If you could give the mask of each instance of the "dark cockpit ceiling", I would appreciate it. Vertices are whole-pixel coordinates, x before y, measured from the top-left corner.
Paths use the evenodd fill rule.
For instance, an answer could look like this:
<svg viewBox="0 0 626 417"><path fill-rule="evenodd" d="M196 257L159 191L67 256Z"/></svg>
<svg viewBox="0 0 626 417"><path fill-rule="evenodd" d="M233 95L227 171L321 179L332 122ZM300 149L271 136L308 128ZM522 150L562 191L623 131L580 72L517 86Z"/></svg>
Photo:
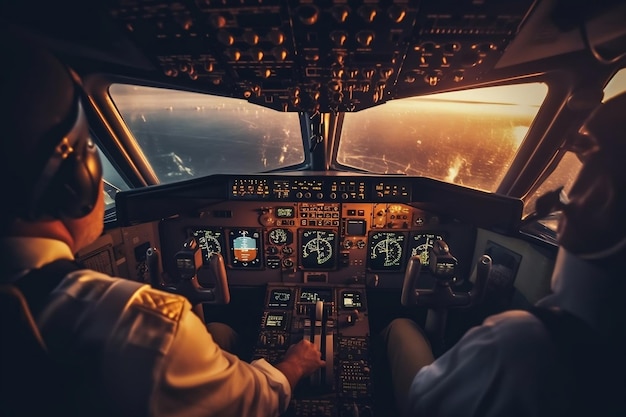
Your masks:
<svg viewBox="0 0 626 417"><path fill-rule="evenodd" d="M254 7L215 6L211 2L182 5L174 9L165 5L134 8L121 5L112 9L114 19L124 25L148 56L168 77L185 77L204 83L224 86L225 91L236 91L255 102L284 110L296 109L350 111L363 109L384 101L392 96L405 95L404 90L421 89L440 83L451 85L467 78L477 78L494 65L528 12L533 1L524 0L493 5L490 9L469 4L459 6L453 2L316 2L263 2Z"/></svg>
<svg viewBox="0 0 626 417"><path fill-rule="evenodd" d="M189 89L236 97L282 111L335 112L361 110L394 99L465 87L499 78L515 77L511 67L541 58L547 58L586 48L580 36L574 36L583 20L590 21L616 2L612 0L596 2L542 0L491 1L487 0L457 1L424 0L420 1L365 1L243 0L239 1L183 0L178 1L116 0L90 2L64 0L55 2L9 2L3 7L13 23L30 25L58 40L58 47L71 57L77 54L82 58L75 63L79 71L88 72L95 68L182 86Z"/></svg>

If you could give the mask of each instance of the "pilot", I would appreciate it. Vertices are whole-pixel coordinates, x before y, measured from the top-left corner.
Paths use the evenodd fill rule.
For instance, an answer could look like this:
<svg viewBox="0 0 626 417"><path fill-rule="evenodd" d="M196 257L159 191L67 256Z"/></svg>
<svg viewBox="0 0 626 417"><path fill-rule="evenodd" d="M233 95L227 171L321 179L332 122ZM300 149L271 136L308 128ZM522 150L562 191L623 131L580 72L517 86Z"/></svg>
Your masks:
<svg viewBox="0 0 626 417"><path fill-rule="evenodd" d="M37 404L50 399L49 391L67 398L59 407L81 415L276 416L287 410L293 389L299 380L325 365L320 353L309 341L301 341L288 349L282 361L274 366L262 359L249 363L220 348L184 297L155 290L147 285L86 269L76 269L46 291L50 277L39 276L35 285L19 285L27 273L59 259L74 260L74 254L96 240L103 231L104 197L100 160L95 146L90 138L75 77L55 56L32 40L24 41L4 32L0 42L3 61L0 78L2 161L0 168L1 189L4 196L3 213L0 223L0 278L4 291L9 283L19 288L34 287L36 297L24 299L31 308L35 334L58 373L46 376L42 369L35 370L26 391L16 392L20 369L27 373L35 357L3 357L0 414L24 413L33 408L53 415L53 404ZM12 334L2 333L2 352L16 340ZM6 411L10 401L17 410ZM18 370L18 375L11 375L7 369ZM19 319L2 317L3 331L7 319Z"/></svg>
<svg viewBox="0 0 626 417"><path fill-rule="evenodd" d="M469 330L453 347L435 359L424 334L412 320L395 318L384 332L397 406L404 416L571 416L594 415L611 416L626 415L624 367L626 324L624 261L626 254L626 92L598 106L578 131L589 145L582 157L583 165L568 195L568 202L561 202L562 214L558 229L559 249L551 281L552 293L527 311L513 310L489 317L480 325Z"/></svg>

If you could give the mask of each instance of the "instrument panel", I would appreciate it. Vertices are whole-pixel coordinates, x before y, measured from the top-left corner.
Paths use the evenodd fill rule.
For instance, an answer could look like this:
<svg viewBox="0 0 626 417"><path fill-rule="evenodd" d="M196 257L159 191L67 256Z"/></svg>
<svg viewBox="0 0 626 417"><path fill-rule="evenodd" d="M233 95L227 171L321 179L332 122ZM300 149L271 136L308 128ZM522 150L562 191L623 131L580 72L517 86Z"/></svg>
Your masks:
<svg viewBox="0 0 626 417"><path fill-rule="evenodd" d="M211 256L219 252L225 261L231 285L254 285L272 282L354 284L395 287L401 284L408 259L412 256L419 256L423 264L428 264L429 252L435 240L445 239L453 249L454 255L463 259L472 255L476 228L403 203L365 203L301 202L260 204L256 201L221 201L202 210L198 216L183 216L162 220L159 225L159 235L163 252L163 263L166 274L175 279L176 270L170 261L184 240L193 236L201 249L203 266L197 275L202 282L204 267L208 268Z"/></svg>
<svg viewBox="0 0 626 417"><path fill-rule="evenodd" d="M522 200L467 188L424 177L337 173L275 173L251 175L214 175L171 184L121 191L116 194L117 224L122 227L149 223L155 226L155 245L160 249L163 280L176 280L178 272L173 260L183 242L193 236L202 250L202 266L197 277L202 282L213 254L220 253L225 260L229 283L233 285L264 285L270 282L348 284L401 288L405 269L411 256L419 256L423 264L428 264L429 250L435 241L444 239L458 261L461 280L469 276L477 229L482 228L505 234L518 232L523 206ZM143 254L146 248L138 247L134 250Z"/></svg>

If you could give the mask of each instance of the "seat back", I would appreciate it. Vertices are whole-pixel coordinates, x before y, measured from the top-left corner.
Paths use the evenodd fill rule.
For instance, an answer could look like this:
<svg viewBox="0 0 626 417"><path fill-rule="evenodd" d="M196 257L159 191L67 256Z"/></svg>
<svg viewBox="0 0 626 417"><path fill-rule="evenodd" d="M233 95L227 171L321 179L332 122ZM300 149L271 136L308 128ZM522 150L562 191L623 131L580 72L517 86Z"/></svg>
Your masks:
<svg viewBox="0 0 626 417"><path fill-rule="evenodd" d="M62 382L55 365L48 355L46 348L24 296L18 288L12 285L0 285L0 349L0 416L51 415L53 410L57 409L62 396Z"/></svg>
<svg viewBox="0 0 626 417"><path fill-rule="evenodd" d="M564 415L577 416L588 416L619 417L626 416L626 383L624 371L626 371L624 353L606 340L583 320L566 311L552 308L534 306L529 311L542 322L555 345L560 356L558 364L563 381L568 387L566 391L572 394L567 398L563 398L561 410L566 410Z"/></svg>
<svg viewBox="0 0 626 417"><path fill-rule="evenodd" d="M81 268L78 264L72 260L60 259L37 269L32 270L12 284L0 284L0 417L9 416L64 415L76 414L71 393L68 388L70 381L70 370L64 369L48 354L48 350L34 318L44 307L51 292L69 272Z"/></svg>

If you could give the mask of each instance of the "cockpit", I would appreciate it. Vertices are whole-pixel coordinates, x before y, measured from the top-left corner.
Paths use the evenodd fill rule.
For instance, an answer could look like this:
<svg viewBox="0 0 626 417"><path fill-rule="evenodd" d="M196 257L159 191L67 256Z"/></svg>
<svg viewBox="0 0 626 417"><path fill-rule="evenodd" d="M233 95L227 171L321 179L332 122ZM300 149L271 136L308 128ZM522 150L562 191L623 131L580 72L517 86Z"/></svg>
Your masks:
<svg viewBox="0 0 626 417"><path fill-rule="evenodd" d="M556 0L500 2L382 1L192 1L114 0L91 3L67 0L51 4L9 4L1 8L20 29L46 40L81 79L92 133L103 160L106 199L105 230L99 239L76 255L87 267L186 296L205 321L224 321L239 331L246 342L245 359L263 358L276 363L291 344L305 337L318 347L327 365L296 388L287 416L390 416L392 395L375 336L395 317L410 317L425 328L438 355L486 317L511 308L527 308L550 292L550 278L556 257L558 210L544 197L559 198L568 191L582 165L580 156L588 146L577 133L582 121L598 104L626 90L626 35L624 2L571 3Z"/></svg>

